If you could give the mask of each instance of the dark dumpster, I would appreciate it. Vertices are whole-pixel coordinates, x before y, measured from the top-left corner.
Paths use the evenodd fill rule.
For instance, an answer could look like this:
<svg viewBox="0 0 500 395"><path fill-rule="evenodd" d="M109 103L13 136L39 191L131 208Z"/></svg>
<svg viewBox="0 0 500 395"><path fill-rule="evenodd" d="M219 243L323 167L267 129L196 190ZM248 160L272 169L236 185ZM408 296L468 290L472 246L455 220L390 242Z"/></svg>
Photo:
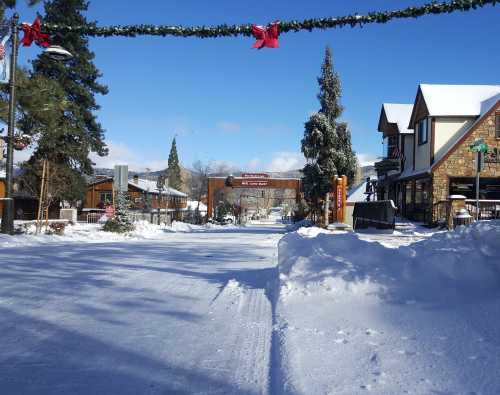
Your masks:
<svg viewBox="0 0 500 395"><path fill-rule="evenodd" d="M382 200L384 201L362 202L356 202L354 206L353 217L353 226L354 230L362 229L370 227L374 227L380 229L395 229L395 223L396 211L397 209L392 200Z"/></svg>

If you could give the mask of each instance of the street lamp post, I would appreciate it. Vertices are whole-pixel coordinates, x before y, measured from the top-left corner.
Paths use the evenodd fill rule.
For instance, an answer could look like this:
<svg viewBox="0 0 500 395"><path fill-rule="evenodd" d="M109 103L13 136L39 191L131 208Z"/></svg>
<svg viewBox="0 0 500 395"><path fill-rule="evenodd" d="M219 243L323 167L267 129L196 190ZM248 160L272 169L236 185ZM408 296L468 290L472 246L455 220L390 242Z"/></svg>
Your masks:
<svg viewBox="0 0 500 395"><path fill-rule="evenodd" d="M16 73L18 49L19 37L19 13L14 13L11 23L11 49L10 68L9 91L9 103L8 122L7 145L6 168L6 189L2 215L1 232L7 234L13 234L14 230L14 211L13 188L13 158L14 144L15 122L16 111L15 110L16 86ZM67 61L73 57L71 53L59 46L50 46L45 49L44 54L53 60L60 61Z"/></svg>
<svg viewBox="0 0 500 395"><path fill-rule="evenodd" d="M19 15L15 13L11 21L12 49L10 63L9 98L8 126L7 143L6 172L6 184L5 199L3 207L1 232L7 234L13 234L14 230L14 203L12 193L13 188L12 184L13 176L13 148L15 124L15 87L19 33L19 29L18 25L19 19Z"/></svg>

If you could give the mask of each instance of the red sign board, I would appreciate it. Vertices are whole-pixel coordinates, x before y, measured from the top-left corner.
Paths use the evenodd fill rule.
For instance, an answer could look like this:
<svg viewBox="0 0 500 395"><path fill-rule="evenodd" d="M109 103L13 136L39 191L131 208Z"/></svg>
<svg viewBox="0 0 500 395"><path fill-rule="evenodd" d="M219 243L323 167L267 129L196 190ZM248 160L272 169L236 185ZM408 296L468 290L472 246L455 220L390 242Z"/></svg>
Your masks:
<svg viewBox="0 0 500 395"><path fill-rule="evenodd" d="M269 174L263 173L242 173L241 177L246 178L268 178L270 177Z"/></svg>
<svg viewBox="0 0 500 395"><path fill-rule="evenodd" d="M110 205L105 208L105 213L108 218L114 217L113 216L115 211L114 206Z"/></svg>

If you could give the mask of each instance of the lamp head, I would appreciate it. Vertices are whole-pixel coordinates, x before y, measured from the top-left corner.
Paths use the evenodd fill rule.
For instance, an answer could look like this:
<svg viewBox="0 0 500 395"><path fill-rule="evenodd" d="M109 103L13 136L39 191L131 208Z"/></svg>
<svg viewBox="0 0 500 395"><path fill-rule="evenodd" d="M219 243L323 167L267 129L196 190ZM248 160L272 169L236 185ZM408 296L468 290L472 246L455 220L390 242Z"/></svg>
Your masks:
<svg viewBox="0 0 500 395"><path fill-rule="evenodd" d="M51 45L44 50L44 54L51 59L56 61L60 61L62 62L67 61L73 58L73 55L68 51L62 47L57 45Z"/></svg>

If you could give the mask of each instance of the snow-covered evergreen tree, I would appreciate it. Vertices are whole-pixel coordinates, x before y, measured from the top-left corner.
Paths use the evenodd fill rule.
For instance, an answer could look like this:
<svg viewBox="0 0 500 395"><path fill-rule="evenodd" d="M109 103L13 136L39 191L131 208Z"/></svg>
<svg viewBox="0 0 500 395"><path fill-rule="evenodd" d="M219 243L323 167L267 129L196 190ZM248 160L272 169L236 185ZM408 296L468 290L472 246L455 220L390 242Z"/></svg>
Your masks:
<svg viewBox="0 0 500 395"><path fill-rule="evenodd" d="M338 159L336 144L337 136L335 131L325 115L321 113L316 113L311 116L309 120L305 125L304 137L302 140L302 151L307 161L303 171L303 187L306 199L311 203L311 208L314 212L319 210L319 200L324 197L330 188L330 180L337 173L335 164Z"/></svg>
<svg viewBox="0 0 500 395"><path fill-rule="evenodd" d="M134 230L134 226L131 222L128 216L128 212L129 204L128 196L126 192L118 192L116 198L116 207L114 216L105 223L103 230L111 232L119 233L123 233Z"/></svg>
<svg viewBox="0 0 500 395"><path fill-rule="evenodd" d="M172 142L170 153L168 160L168 167L167 171L169 183L169 187L179 190L181 190L183 184L180 165L176 145L176 141L175 136Z"/></svg>
<svg viewBox="0 0 500 395"><path fill-rule="evenodd" d="M320 89L318 96L317 96L320 102L321 108L319 112L325 115L332 126L334 126L337 120L341 115L343 111L343 107L340 103L341 93L342 95L340 80L338 73L334 72L332 56L330 47L326 47L324 61L321 68L321 74L318 78L318 82Z"/></svg>
<svg viewBox="0 0 500 395"><path fill-rule="evenodd" d="M321 106L319 113L313 114L305 125L304 137L302 141L302 151L307 161L303 171L303 184L305 195L311 204L311 210L319 211L319 199L323 198L329 190L332 177L336 175L347 175L350 181L354 178L356 167L356 158L352 148L350 132L346 123L337 121L344 109L340 103L341 91L340 78L333 68L331 49L327 47L325 53L325 57L318 80L320 91L318 96Z"/></svg>

